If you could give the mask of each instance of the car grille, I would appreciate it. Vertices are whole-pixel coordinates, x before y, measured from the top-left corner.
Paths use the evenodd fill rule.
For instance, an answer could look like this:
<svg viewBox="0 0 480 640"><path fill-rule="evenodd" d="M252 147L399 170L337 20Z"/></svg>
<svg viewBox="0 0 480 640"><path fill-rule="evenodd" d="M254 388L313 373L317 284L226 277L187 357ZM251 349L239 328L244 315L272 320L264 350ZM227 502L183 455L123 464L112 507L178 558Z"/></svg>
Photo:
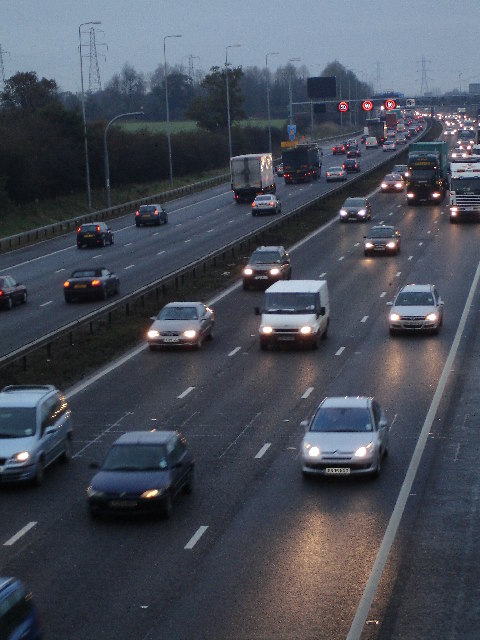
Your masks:
<svg viewBox="0 0 480 640"><path fill-rule="evenodd" d="M178 331L164 331L159 334L162 336L180 336L182 332Z"/></svg>
<svg viewBox="0 0 480 640"><path fill-rule="evenodd" d="M281 329L274 329L273 332L275 334L294 334L298 333L298 329L296 328L285 328Z"/></svg>
<svg viewBox="0 0 480 640"><path fill-rule="evenodd" d="M420 322L425 320L425 316L410 316L402 315L400 318L401 321L410 322Z"/></svg>

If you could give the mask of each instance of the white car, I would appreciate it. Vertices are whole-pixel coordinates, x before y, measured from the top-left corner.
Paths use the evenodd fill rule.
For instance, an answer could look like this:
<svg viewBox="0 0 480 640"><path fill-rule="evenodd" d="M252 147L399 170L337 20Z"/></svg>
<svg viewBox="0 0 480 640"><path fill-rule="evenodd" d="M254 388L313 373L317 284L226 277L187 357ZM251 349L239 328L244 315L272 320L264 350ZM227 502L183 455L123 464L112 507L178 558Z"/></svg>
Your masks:
<svg viewBox="0 0 480 640"><path fill-rule="evenodd" d="M266 213L281 213L281 202L275 195L271 194L266 194L264 195L257 195L252 203L252 215L255 216L260 215Z"/></svg>
<svg viewBox="0 0 480 640"><path fill-rule="evenodd" d="M409 332L422 332L426 331L434 333L438 332L443 323L443 311L444 303L437 290L435 285L429 284L409 284L400 289L394 301L389 314L389 329L391 335L401 331Z"/></svg>
<svg viewBox="0 0 480 640"><path fill-rule="evenodd" d="M183 302L171 302L164 306L157 317L150 318L154 321L147 334L147 340L150 350L163 347L193 347L200 349L205 339L211 340L213 336L214 318L214 311L201 302Z"/></svg>
<svg viewBox="0 0 480 640"><path fill-rule="evenodd" d="M374 136L368 136L365 141L365 148L368 149L374 149L378 148L378 141L376 137Z"/></svg>
<svg viewBox="0 0 480 640"><path fill-rule="evenodd" d="M395 140L385 140L384 144L383 145L383 150L384 152L391 151L395 151L396 149L396 145Z"/></svg>

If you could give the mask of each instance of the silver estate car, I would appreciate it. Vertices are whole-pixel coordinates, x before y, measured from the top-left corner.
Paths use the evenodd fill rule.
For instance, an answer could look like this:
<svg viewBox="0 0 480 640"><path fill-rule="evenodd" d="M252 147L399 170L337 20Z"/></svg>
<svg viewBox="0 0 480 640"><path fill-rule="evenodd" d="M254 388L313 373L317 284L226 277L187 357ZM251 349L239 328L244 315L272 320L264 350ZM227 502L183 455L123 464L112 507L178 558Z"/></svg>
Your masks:
<svg viewBox="0 0 480 640"><path fill-rule="evenodd" d="M171 302L164 306L156 318L152 318L153 322L147 334L147 341L151 350L160 347L190 346L199 349L205 339L213 339L214 311L201 302Z"/></svg>
<svg viewBox="0 0 480 640"><path fill-rule="evenodd" d="M71 459L73 430L70 410L64 396L53 385L9 385L0 392L0 482L32 481L39 486L43 481L45 468L59 458L66 462Z"/></svg>
<svg viewBox="0 0 480 640"><path fill-rule="evenodd" d="M435 286L431 284L410 284L403 287L398 293L394 301L389 314L389 330L392 335L400 331L426 331L437 333L443 322L443 309L444 303L439 294Z"/></svg>
<svg viewBox="0 0 480 640"><path fill-rule="evenodd" d="M360 397L327 397L321 403L310 421L301 423L307 429L301 445L302 472L305 476L316 475L340 475L369 474L376 477L380 475L383 456L387 454L389 437L389 426L384 412L376 401L371 397Z"/></svg>

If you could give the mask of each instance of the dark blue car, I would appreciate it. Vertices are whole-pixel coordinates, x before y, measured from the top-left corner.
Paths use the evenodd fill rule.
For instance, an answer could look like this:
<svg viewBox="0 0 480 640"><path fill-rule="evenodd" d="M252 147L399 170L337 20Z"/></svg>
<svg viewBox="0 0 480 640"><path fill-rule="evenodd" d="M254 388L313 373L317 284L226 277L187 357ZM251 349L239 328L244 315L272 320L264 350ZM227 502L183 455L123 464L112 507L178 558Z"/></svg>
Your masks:
<svg viewBox="0 0 480 640"><path fill-rule="evenodd" d="M39 640L43 637L40 625L39 616L34 604L31 593L26 589L21 581L15 578L9 577L0 577L0 636L1 640Z"/></svg>
<svg viewBox="0 0 480 640"><path fill-rule="evenodd" d="M124 434L114 442L87 490L87 495L91 516L110 513L159 513L169 518L174 498L183 490L189 494L193 488L194 461L184 437L176 431L138 431ZM99 468L95 463L90 467Z"/></svg>

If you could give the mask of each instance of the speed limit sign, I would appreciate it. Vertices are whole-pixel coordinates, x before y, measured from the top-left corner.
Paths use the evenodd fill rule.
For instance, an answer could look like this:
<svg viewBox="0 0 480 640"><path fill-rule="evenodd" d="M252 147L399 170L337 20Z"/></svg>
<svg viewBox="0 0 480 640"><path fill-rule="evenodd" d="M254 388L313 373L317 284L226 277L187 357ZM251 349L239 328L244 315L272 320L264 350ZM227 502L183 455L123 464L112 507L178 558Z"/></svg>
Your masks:
<svg viewBox="0 0 480 640"><path fill-rule="evenodd" d="M396 105L396 104L395 100L391 99L387 99L385 103L385 107L388 111L389 110L395 109Z"/></svg>
<svg viewBox="0 0 480 640"><path fill-rule="evenodd" d="M373 108L373 104L370 100L366 100L362 102L362 109L365 111L371 111Z"/></svg>
<svg viewBox="0 0 480 640"><path fill-rule="evenodd" d="M341 101L338 105L338 110L341 112L346 112L349 110L349 106L348 102L344 101Z"/></svg>

